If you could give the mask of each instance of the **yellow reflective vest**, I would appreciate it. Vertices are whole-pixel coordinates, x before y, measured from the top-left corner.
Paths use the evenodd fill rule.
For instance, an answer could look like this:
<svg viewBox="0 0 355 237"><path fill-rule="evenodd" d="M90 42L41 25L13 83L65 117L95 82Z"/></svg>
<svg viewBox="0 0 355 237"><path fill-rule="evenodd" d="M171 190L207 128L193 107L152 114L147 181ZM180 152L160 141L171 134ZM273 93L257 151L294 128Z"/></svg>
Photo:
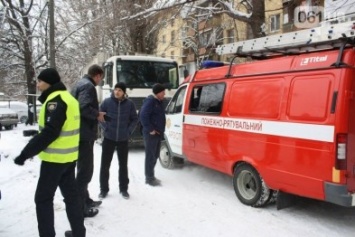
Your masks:
<svg viewBox="0 0 355 237"><path fill-rule="evenodd" d="M65 163L72 162L78 159L79 136L80 130L80 116L79 103L69 92L65 91L55 91L48 96L42 107L40 111L39 120L39 127L41 131L45 125L45 112L47 108L47 104L50 100L59 95L64 102L67 106L66 117L67 118L61 130L59 137L48 146L44 151L40 152L38 156L44 161L56 163Z"/></svg>

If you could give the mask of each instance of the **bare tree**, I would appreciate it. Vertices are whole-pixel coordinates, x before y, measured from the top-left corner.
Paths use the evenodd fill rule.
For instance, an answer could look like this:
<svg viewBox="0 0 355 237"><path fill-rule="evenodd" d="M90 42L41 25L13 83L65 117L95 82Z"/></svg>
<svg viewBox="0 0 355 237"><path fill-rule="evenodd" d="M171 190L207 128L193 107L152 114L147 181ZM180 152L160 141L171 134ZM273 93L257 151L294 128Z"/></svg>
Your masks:
<svg viewBox="0 0 355 237"><path fill-rule="evenodd" d="M3 29L4 34L1 34L0 43L0 52L3 57L7 59L0 66L2 71L6 71L8 82L9 84L11 80L10 92L14 95L23 94L26 87L28 93L32 94L36 94L36 83L34 79L35 71L35 60L33 53L34 46L33 45L33 41L36 36L31 25L36 24L37 20L31 16L31 12L35 7L38 12L40 12L40 10L36 4L35 6L33 0L29 1L20 0L16 1L8 0L0 0L1 3L5 10L5 17Z"/></svg>
<svg viewBox="0 0 355 237"><path fill-rule="evenodd" d="M64 0L55 2L55 42L56 64L65 82L70 85L73 81L79 78L85 65L99 52L103 52L108 55L140 53L145 54L153 54L156 48L157 41L157 35L159 28L170 20L163 17L164 11L180 11L185 6L197 6L210 1L192 0L87 0ZM21 84L23 89L27 89L27 93L36 93L34 73L39 69L48 65L49 60L48 23L48 14L45 0L0 0L1 7L6 7L5 18L3 25L5 33L0 35L0 55L8 60L1 62L0 69L5 73L7 82L16 82L16 90L12 90L14 94L25 94L24 90L20 93L17 86ZM253 37L260 37L260 27L264 21L264 0L243 0L239 3L245 7L243 11L235 10L231 0L213 0L213 6L206 7L204 11L213 14L227 14L233 18L249 23ZM214 29L207 42L211 45L217 42L223 26ZM199 47L201 36L195 35L195 39L190 41L190 45L194 44L196 52Z"/></svg>
<svg viewBox="0 0 355 237"><path fill-rule="evenodd" d="M252 34L247 38L257 38L263 36L262 31L262 26L265 21L265 6L263 0L243 0L238 4L242 4L245 8L245 11L238 11L233 8L231 1L225 1L219 0L218 2L223 9L221 12L225 13L232 18L244 22L246 22L251 30Z"/></svg>

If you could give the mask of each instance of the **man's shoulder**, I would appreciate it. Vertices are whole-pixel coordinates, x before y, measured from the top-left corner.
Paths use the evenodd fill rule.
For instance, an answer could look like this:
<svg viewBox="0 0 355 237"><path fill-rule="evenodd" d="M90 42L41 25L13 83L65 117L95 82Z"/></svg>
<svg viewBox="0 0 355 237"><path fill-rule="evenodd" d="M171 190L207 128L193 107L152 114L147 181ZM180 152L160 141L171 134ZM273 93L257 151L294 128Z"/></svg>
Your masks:
<svg viewBox="0 0 355 237"><path fill-rule="evenodd" d="M83 78L79 80L74 88L74 90L80 91L95 90L95 86L91 83L91 81L85 78Z"/></svg>
<svg viewBox="0 0 355 237"><path fill-rule="evenodd" d="M126 98L124 101L128 104L135 104L133 100L129 98Z"/></svg>

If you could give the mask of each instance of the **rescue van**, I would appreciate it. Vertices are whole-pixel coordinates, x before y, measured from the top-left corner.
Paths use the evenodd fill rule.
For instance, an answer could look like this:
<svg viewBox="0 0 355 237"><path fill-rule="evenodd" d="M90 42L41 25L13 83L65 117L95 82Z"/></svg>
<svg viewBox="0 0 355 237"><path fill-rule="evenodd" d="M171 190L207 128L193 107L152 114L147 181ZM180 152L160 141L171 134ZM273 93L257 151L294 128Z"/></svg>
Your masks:
<svg viewBox="0 0 355 237"><path fill-rule="evenodd" d="M348 207L355 206L355 40L355 21L341 24L299 31L221 46L217 50L219 54L236 53L236 57L247 56L260 59L245 63L225 65L197 71L180 86L168 105L166 111L166 123L165 140L161 143L160 162L164 168L170 168L183 159L231 175L236 196L244 204L256 207L265 206L272 198L279 198L281 193L316 199Z"/></svg>

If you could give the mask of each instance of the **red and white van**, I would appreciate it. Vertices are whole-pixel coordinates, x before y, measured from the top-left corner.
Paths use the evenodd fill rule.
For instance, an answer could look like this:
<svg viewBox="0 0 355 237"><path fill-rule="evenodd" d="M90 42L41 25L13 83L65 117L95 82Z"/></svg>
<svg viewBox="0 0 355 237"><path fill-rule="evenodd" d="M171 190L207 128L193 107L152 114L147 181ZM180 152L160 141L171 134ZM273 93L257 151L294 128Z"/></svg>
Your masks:
<svg viewBox="0 0 355 237"><path fill-rule="evenodd" d="M160 162L164 168L171 168L180 158L233 176L233 185L237 196L242 203L252 206L261 206L266 205L276 191L325 201L345 206L355 206L355 52L353 39L344 44L344 48L319 51L290 56L276 56L268 59L207 69L199 70L182 84L168 105L166 111L167 119L165 137L161 147Z"/></svg>

